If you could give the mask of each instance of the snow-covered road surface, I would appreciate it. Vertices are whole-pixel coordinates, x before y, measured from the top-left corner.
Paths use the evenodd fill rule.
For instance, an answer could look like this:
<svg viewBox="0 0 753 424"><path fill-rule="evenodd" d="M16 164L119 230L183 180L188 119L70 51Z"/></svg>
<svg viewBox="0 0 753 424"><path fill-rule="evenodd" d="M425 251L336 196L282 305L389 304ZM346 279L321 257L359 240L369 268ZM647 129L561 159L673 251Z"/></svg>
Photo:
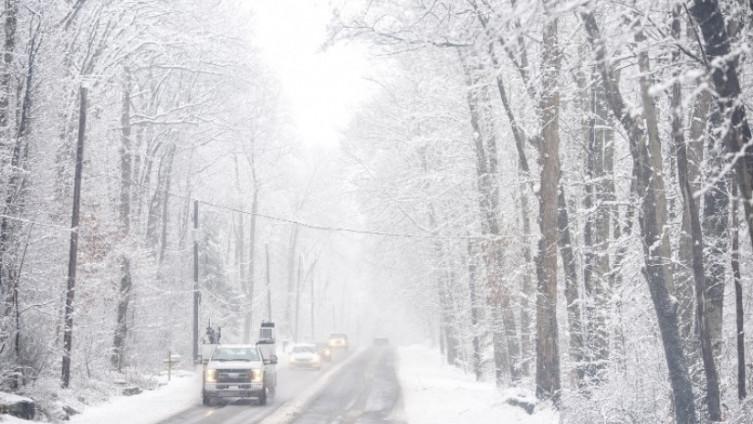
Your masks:
<svg viewBox="0 0 753 424"><path fill-rule="evenodd" d="M294 424L397 424L402 422L398 417L400 406L400 389L396 374L396 355L394 349L387 347L373 347L360 354L349 364L337 372L322 391L306 406L292 422Z"/></svg>
<svg viewBox="0 0 753 424"><path fill-rule="evenodd" d="M267 405L261 406L254 400L241 400L224 402L218 401L214 406L201 406L200 401L200 386L196 388L197 397L194 406L170 417L158 424L244 424L260 422L282 406L300 396L319 379L326 375L329 369L337 366L349 358L342 358L333 363L324 365L321 371L289 368L286 364L281 364L278 370L278 379L277 392L274 398L270 399Z"/></svg>

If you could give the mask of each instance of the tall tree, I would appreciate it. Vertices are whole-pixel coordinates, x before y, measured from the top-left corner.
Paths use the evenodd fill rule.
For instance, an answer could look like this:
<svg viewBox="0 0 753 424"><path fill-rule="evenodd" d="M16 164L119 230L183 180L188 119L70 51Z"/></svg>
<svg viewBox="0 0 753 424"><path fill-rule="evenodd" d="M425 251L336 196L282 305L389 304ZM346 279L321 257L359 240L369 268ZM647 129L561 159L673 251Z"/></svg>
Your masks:
<svg viewBox="0 0 753 424"><path fill-rule="evenodd" d="M71 362L71 355L73 343L73 324L77 266L79 233L81 192L84 156L84 144L86 136L87 108L87 88L81 87L79 97L80 104L78 134L76 150L73 196L73 202L71 218L67 286L66 284L65 299L63 343L63 349L61 375L61 383L63 388L67 388L70 384Z"/></svg>
<svg viewBox="0 0 753 424"><path fill-rule="evenodd" d="M124 76L121 109L120 182L119 217L120 237L125 246L122 248L127 249L130 230L130 223L132 168L131 131L130 117L131 111L131 77L129 69L125 69ZM111 361L114 368L120 371L124 363L125 346L128 334L128 310L130 302L132 285L130 263L129 256L125 252L120 255L119 262L120 269L117 314Z"/></svg>
<svg viewBox="0 0 753 424"><path fill-rule="evenodd" d="M725 19L717 0L694 0L690 11L701 31L703 38L706 61L713 85L718 106L723 116L729 115L729 131L722 140L721 151L732 155L740 193L745 201L743 205L751 243L753 244L753 206L750 202L753 198L753 148L750 144L751 138L751 130L747 119L745 106L741 98L741 89L738 74L738 56L731 53L730 40ZM716 178L723 180L723 175Z"/></svg>
<svg viewBox="0 0 753 424"><path fill-rule="evenodd" d="M558 44L558 21L556 17L548 16L543 30L542 65L543 86L541 93L541 119L542 137L541 156L540 203L539 225L542 237L539 242L538 264L540 276L537 295L537 342L536 393L540 399L551 399L558 404L561 395L559 345L557 318L557 244L559 239L558 228L558 193L560 173L559 152L559 119L560 97L558 80L559 76L561 55Z"/></svg>
<svg viewBox="0 0 753 424"><path fill-rule="evenodd" d="M604 88L607 102L614 116L627 132L635 176L636 190L641 202L639 217L643 244L646 277L654 306L661 335L675 402L675 416L678 424L696 423L696 408L686 360L678 327L678 316L671 294L672 281L668 266L671 261L662 225L665 221L666 208L662 214L661 208L667 206L663 198L664 185L655 175L662 170L656 168L661 162L659 152L656 146L651 149L646 143L647 139L646 132L626 105L619 87L615 83L613 73L607 60L606 47L595 17L592 11L582 11L581 15L601 78ZM646 98L648 90L644 83L642 91L644 105L650 106L653 102ZM656 139L656 133L648 139Z"/></svg>

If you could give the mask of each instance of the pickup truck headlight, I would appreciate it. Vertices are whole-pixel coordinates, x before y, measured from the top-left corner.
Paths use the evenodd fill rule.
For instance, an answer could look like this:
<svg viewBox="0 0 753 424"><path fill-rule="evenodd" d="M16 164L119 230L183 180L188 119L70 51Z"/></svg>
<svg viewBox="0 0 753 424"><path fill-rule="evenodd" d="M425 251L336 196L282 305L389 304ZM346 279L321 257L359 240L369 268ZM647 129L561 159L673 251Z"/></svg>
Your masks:
<svg viewBox="0 0 753 424"><path fill-rule="evenodd" d="M263 381L263 370L259 369L252 369L250 372L250 378L251 382L258 383Z"/></svg>
<svg viewBox="0 0 753 424"><path fill-rule="evenodd" d="M216 369L207 369L205 372L205 381L211 383L216 383L217 379L217 373Z"/></svg>

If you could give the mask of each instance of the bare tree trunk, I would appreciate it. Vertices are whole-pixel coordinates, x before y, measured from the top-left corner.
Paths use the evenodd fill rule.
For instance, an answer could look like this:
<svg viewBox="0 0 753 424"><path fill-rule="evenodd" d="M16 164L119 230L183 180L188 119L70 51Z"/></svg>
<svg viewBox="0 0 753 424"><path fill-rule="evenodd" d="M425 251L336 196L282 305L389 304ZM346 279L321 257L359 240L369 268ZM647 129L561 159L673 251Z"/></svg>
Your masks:
<svg viewBox="0 0 753 424"><path fill-rule="evenodd" d="M675 416L678 424L693 424L697 422L694 396L678 327L678 318L676 308L671 293L671 273L667 271L667 265L671 259L663 247L663 228L659 225L664 221L656 210L662 202L657 202L657 192L663 191L663 187L653 175L659 170L653 169L648 148L645 143L645 134L642 128L626 106L608 64L604 41L595 18L592 12L582 12L581 17L594 51L595 61L599 69L606 94L606 99L613 114L627 132L634 169L636 190L641 200L640 221L643 240L644 259L646 264L645 274L656 313L675 402Z"/></svg>
<svg viewBox="0 0 753 424"><path fill-rule="evenodd" d="M87 88L80 87L80 102L78 136L76 151L76 159L74 177L74 185L69 253L67 286L66 290L64 316L63 349L61 372L61 384L64 389L70 386L70 371L73 334L74 297L76 281L79 223L81 190L83 167L84 144L86 129L87 107Z"/></svg>
<svg viewBox="0 0 753 424"><path fill-rule="evenodd" d="M532 348L531 335L533 330L532 325L530 300L530 296L534 294L534 288L531 275L534 271L534 267L530 244L531 236L531 226L530 219L531 211L525 181L521 181L518 185L521 199L521 206L520 210L523 229L523 258L525 267L522 279L520 299L521 354L521 370L524 375L530 375L530 368L529 364L531 360L535 355ZM523 179L530 177L527 172L523 175L519 171L519 178Z"/></svg>
<svg viewBox="0 0 753 424"><path fill-rule="evenodd" d="M753 198L753 148L750 144L751 138L751 131L746 115L745 106L741 98L741 89L738 77L738 54L731 55L730 41L724 17L720 9L718 0L694 0L690 11L701 30L704 40L705 53L711 66L711 78L714 86L721 115L729 114L730 131L724 138L720 150L724 153L730 153L735 156L734 163L739 189L743 198L744 214L751 242L753 245L753 206L750 202Z"/></svg>
<svg viewBox="0 0 753 424"><path fill-rule="evenodd" d="M580 363L582 358L582 343L580 316L580 303L574 299L578 299L578 279L571 240L567 210L561 206L558 216L558 223L561 234L559 241L559 247L565 271L567 292L573 297L568 302L570 333L575 336L571 340L572 353L576 358L576 363ZM501 65L495 50L495 39L500 44L516 66L526 86L528 95L532 99L536 99L536 93L534 87L530 82L528 67L527 54L522 36L517 38L520 48L520 62L516 61L512 51L502 38L495 37L490 28L487 15L481 12L476 2L472 0L471 4L489 40L488 54L495 69L499 69ZM511 127L518 156L518 163L523 179L529 178L530 172L525 152L526 141L530 143L541 152L541 136L528 137L516 118L506 92L501 72L496 72L496 84L502 105ZM524 248L524 257L529 268L536 268L538 274L538 265L532 258L527 244ZM527 299L522 299L521 304L522 311L520 319L528 321L527 308ZM524 294L530 293L530 280L527 274L523 280ZM522 204L524 217L524 227L527 223L527 201ZM558 200L561 205L566 203L564 190ZM523 343L527 342L525 334L529 326L525 325L523 329ZM520 27L520 23L516 21L516 27ZM523 368L527 368L525 358Z"/></svg>
<svg viewBox="0 0 753 424"><path fill-rule="evenodd" d="M170 205L169 201L171 196L172 167L174 160L175 152L176 148L174 144L171 144L168 151L168 163L164 186L162 197L162 213L160 239L159 264L163 262L168 242L168 231L167 231L169 220L169 209Z"/></svg>
<svg viewBox="0 0 753 424"><path fill-rule="evenodd" d="M11 154L11 164L2 163L3 168L9 167L9 181L2 181L4 192L5 202L3 215L0 219L0 352L4 351L6 334L13 333L4 329L13 311L11 299L17 283L13 270L14 265L9 253L12 238L13 226L7 216L15 214L15 203L17 192L20 188L19 166L21 161L21 138L17 138ZM16 37L17 15L17 0L4 0L3 21L4 33L2 63L3 67L0 76L0 146L10 146L12 138L12 125L14 113L11 109L11 98Z"/></svg>
<svg viewBox="0 0 753 424"><path fill-rule="evenodd" d="M159 160L156 185L148 206L146 239L148 246L156 252L162 248L160 247L162 227L161 220L166 215L164 211L168 204L167 198L169 194L168 188L170 181L176 148L174 143L170 143L165 151L161 156Z"/></svg>
<svg viewBox="0 0 753 424"><path fill-rule="evenodd" d="M672 125L672 132L677 154L677 162L678 180L681 190L684 207L689 215L692 240L692 263L696 297L696 320L699 333L702 357L706 380L706 400L710 421L721 421L719 378L714 361L714 355L712 347L711 331L706 307L708 303L705 298L708 288L705 280L703 248L704 244L698 208L688 177L688 164L685 141L682 131L681 112L681 88L679 82L675 82L672 88L672 104L673 108Z"/></svg>
<svg viewBox="0 0 753 424"><path fill-rule="evenodd" d="M121 110L121 133L120 158L120 180L119 219L120 235L123 251L119 257L120 279L118 294L118 301L115 330L113 341L113 350L111 356L111 364L116 370L121 371L124 361L125 346L128 334L127 319L132 287L130 263L130 259L125 251L129 248L132 170L131 127L130 121L131 89L131 75L128 69L125 69L124 74Z"/></svg>
<svg viewBox="0 0 753 424"><path fill-rule="evenodd" d="M732 184L732 226L730 227L732 248L731 257L731 265L733 272L736 306L736 331L737 353L737 377L738 399L741 401L747 397L746 379L745 346L743 296L742 288L740 264L739 237L739 210L737 196L737 189L736 185Z"/></svg>
<svg viewBox="0 0 753 424"><path fill-rule="evenodd" d="M13 67L14 55L16 44L17 15L18 11L17 0L4 0L3 21L4 34L2 62L3 66L3 71L0 75L0 136L4 139L9 139L12 133L11 128L13 120L13 113L10 108L11 102Z"/></svg>
<svg viewBox="0 0 753 424"><path fill-rule="evenodd" d="M444 336L445 344L445 354L447 363L451 365L456 365L458 357L457 341L452 324L452 308L449 290L449 279L444 264L443 253L440 246L439 257L440 263L437 281L440 313L440 330Z"/></svg>
<svg viewBox="0 0 753 424"><path fill-rule="evenodd" d="M591 381L598 384L605 378L604 373L609 355L609 337L608 324L610 291L608 274L610 269L609 250L610 208L607 204L613 193L609 191L607 163L611 158L607 150L613 141L613 130L609 128L608 111L605 104L603 86L599 84L599 73L594 70L590 78L590 100L584 103L590 107L590 117L587 127L587 151L586 172L589 179L586 189L585 207L592 212L587 216L584 232L586 251L584 255L584 284L586 304L584 318L587 328L585 332L587 339L587 362L584 371Z"/></svg>
<svg viewBox="0 0 753 424"><path fill-rule="evenodd" d="M678 307L680 331L681 337L685 340L693 340L694 308L695 304L692 272L685 270L692 270L692 240L689 214L687 208L683 208L682 227L678 250L678 256L680 265L675 273L676 295L679 301ZM691 187L691 192L695 193L701 189L700 178L700 165L703 159L704 145L704 138L708 121L711 99L709 91L704 89L699 95L692 112L688 139L686 143L686 153L688 165L688 181ZM700 362L697 343L686 343L691 362ZM679 13L673 10L673 21L679 20ZM673 27L673 35L679 30ZM683 130L673 128L673 132Z"/></svg>
<svg viewBox="0 0 753 424"><path fill-rule="evenodd" d="M558 196L558 222L560 238L558 243L565 274L565 293L569 335L569 354L575 365L576 383L580 384L584 376L584 349L583 318L577 277L576 262L572 248L572 242L569 229L569 222L567 206L563 189L561 184ZM563 246L570 246L568 249Z"/></svg>
<svg viewBox="0 0 753 424"><path fill-rule="evenodd" d="M560 61L560 55L557 38L558 24L557 19L550 19L545 25L543 37L542 68L541 119L542 137L540 193L540 212L539 223L542 236L539 243L539 259L541 266L541 278L538 285L537 302L537 349L536 392L539 399L551 399L556 405L560 402L560 374L558 328L556 315L557 303L557 244L559 239L558 228L558 193L560 173L559 164L559 91L558 84Z"/></svg>
<svg viewBox="0 0 753 424"><path fill-rule="evenodd" d="M495 129L488 109L489 101L488 87L478 87L478 77L472 74L476 69L471 66L462 51L460 58L465 73L467 90L466 98L469 109L471 125L474 133L473 140L476 159L477 185L479 193L479 209L481 213L483 231L492 237L482 247L487 270L487 299L492 311L499 311L504 329L504 336L510 361L506 364L502 361L503 355L498 354L502 337L497 337L495 345L495 365L497 377L503 375L503 371L508 365L513 384L520 380L520 351L514 313L511 307L511 299L509 291L504 280L502 243L498 238L500 234L499 218L501 214L499 206L498 165ZM495 324L495 328L500 331L502 327ZM499 378L496 383L501 384ZM468 59L477 59L475 56Z"/></svg>
<svg viewBox="0 0 753 424"><path fill-rule="evenodd" d="M468 241L467 250L468 248L468 256L469 294L471 318L472 344L472 367L476 380L480 381L482 377L482 369L481 365L482 357L480 338L479 332L480 312L478 303L477 284L477 271L476 254L473 241Z"/></svg>
<svg viewBox="0 0 753 424"><path fill-rule="evenodd" d="M116 370L120 372L125 362L125 355L126 341L128 334L128 311L130 302L132 286L130 263L130 259L125 255L120 256L120 278L116 322L116 326L113 341L113 351L111 357L111 364Z"/></svg>

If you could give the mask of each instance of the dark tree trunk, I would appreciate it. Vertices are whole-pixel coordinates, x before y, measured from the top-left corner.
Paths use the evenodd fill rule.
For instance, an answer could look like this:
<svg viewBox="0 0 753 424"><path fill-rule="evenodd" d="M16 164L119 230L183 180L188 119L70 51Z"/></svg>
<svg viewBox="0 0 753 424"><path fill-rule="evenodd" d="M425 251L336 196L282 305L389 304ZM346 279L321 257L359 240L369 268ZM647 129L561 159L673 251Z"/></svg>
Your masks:
<svg viewBox="0 0 753 424"><path fill-rule="evenodd" d="M63 349L61 372L61 383L63 388L69 387L70 381L70 371L73 336L73 323L77 262L80 204L83 165L84 145L86 129L87 107L87 89L82 87L80 91L80 101L78 135L76 150L76 158L74 176L73 202L72 209L67 283L66 290L64 316Z"/></svg>
<svg viewBox="0 0 753 424"><path fill-rule="evenodd" d="M540 108L541 112L542 144L541 149L540 210L539 223L542 236L539 245L539 259L541 266L541 277L539 281L537 295L537 343L536 392L539 399L551 399L556 405L560 401L560 371L558 329L556 313L557 305L557 244L559 239L558 226L558 193L560 173L559 158L559 83L560 53L558 45L558 23L556 18L550 20L545 26L543 36L542 67L542 77L543 85Z"/></svg>
<svg viewBox="0 0 753 424"><path fill-rule="evenodd" d="M698 208L688 177L688 164L685 141L681 130L682 126L681 109L681 88L679 82L673 84L671 102L673 107L672 124L672 131L677 157L678 180L683 198L683 204L689 216L692 241L692 267L695 284L696 302L696 321L700 339L701 351L706 380L706 400L710 421L721 421L721 407L720 402L719 379L714 360L714 354L712 350L711 330L709 323L706 295L708 289L705 278L703 248L704 244Z"/></svg>
<svg viewBox="0 0 753 424"><path fill-rule="evenodd" d="M578 300L578 279L571 240L567 210L561 208L558 217L558 223L561 234L558 243L565 271L567 290L572 297L568 299L569 331L575 336L571 339L571 353L575 358L576 364L582 361L582 344L580 313L581 306ZM527 59L527 54L522 36L517 38L520 48L520 61L516 61L513 53L502 37L497 37L492 33L486 14L482 13L475 2L471 2L477 17L482 25L489 40L488 54L495 69L499 69L501 65L495 49L495 41L499 43L516 66L527 89L527 93L531 99L536 99L536 91L530 82ZM511 127L518 157L518 165L524 180L530 176L530 171L525 152L526 143L529 142L541 152L541 139L539 135L529 138L519 124L514 113L505 89L502 73L496 72L496 84L502 105ZM535 267L538 276L543 275L539 273L540 264L532 259L528 245L524 246L524 258L529 269ZM527 327L524 323L529 322L527 309L521 309L521 325L523 325L523 343L526 344ZM525 297L530 291L530 277L526 275L523 282L524 290L521 308L527 307L527 301ZM523 198L524 232L527 224L527 201ZM560 203L566 204L564 191L562 193ZM527 372L527 364L524 359L524 371ZM523 355L528 351L524 348ZM539 117L543 123L543 118ZM540 109L536 112L541 113Z"/></svg>
<svg viewBox="0 0 753 424"><path fill-rule="evenodd" d="M730 227L732 247L731 258L731 265L733 272L736 306L736 326L737 358L737 375L738 399L742 401L747 396L746 381L745 342L743 301L743 294L741 278L739 242L739 228L737 191L737 187L733 184L732 200L732 226Z"/></svg>
<svg viewBox="0 0 753 424"><path fill-rule="evenodd" d="M750 240L753 245L753 206L751 202L753 195L753 146L750 145L751 133L744 104L741 98L741 89L737 71L738 65L737 55L731 55L730 41L723 14L720 9L718 0L694 0L690 11L701 30L708 63L713 64L710 71L720 112L723 117L729 116L730 131L724 138L722 152L733 154L737 157L734 164L740 192L744 200L744 214L748 229Z"/></svg>
<svg viewBox="0 0 753 424"><path fill-rule="evenodd" d="M3 215L0 219L0 323L7 316L13 314L12 297L17 283L15 274L12 270L14 266L9 254L11 249L13 226L7 215L15 215L16 196L20 188L20 182L19 167L21 163L21 144L22 138L18 137L12 150L10 164L6 164L4 159L0 165L9 167L9 181L2 181L5 200ZM2 74L0 74L0 146L9 146L13 137L12 125L14 112L11 108L11 99L16 37L17 15L17 5L16 0L5 0L3 14L4 35L2 61ZM0 337L0 352L4 351L6 341L4 337ZM5 328L0 327L0 334L5 333ZM9 334L14 331L7 329Z"/></svg>

